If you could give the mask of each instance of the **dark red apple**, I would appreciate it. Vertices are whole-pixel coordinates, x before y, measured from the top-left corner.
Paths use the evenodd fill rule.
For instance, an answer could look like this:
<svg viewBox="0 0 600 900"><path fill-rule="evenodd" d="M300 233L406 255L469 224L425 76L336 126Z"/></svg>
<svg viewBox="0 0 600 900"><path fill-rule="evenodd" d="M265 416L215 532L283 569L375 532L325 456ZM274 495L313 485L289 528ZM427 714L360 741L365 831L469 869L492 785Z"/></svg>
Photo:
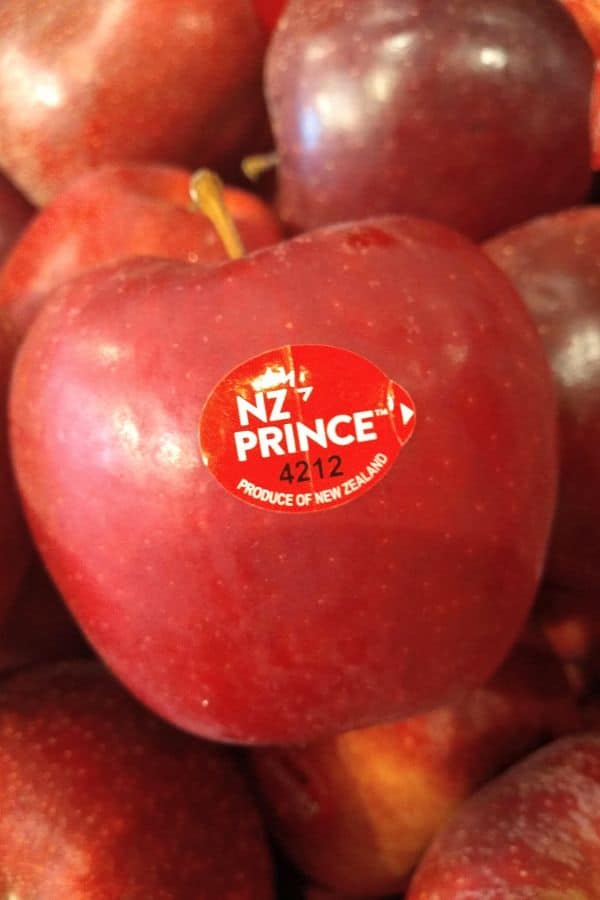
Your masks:
<svg viewBox="0 0 600 900"><path fill-rule="evenodd" d="M190 172L172 167L131 165L127 166L107 166L83 175L40 212L21 238L0 273L0 304L6 308L19 336L24 334L48 290L69 278L99 264L140 255L166 257L210 265L222 262L228 258L213 226L204 215L192 209L189 196ZM247 249L252 250L277 242L281 237L281 231L276 218L267 205L249 192L234 188L224 188L224 199Z"/></svg>
<svg viewBox="0 0 600 900"><path fill-rule="evenodd" d="M536 324L552 368L559 399L560 429L560 461L559 500L545 578L556 588L595 594L600 588L600 389L600 207L586 207L540 218L501 235L484 245L487 253L507 274L525 301Z"/></svg>
<svg viewBox="0 0 600 900"><path fill-rule="evenodd" d="M290 0L274 33L267 56L266 83L267 99L279 156L279 208L284 221L296 229L306 229L332 222L391 212L413 213L442 221L479 239L543 212L561 208L584 199L590 181L589 106L593 57L570 15L554 0L344 0Z"/></svg>
<svg viewBox="0 0 600 900"><path fill-rule="evenodd" d="M34 211L31 206L0 172L0 262L2 262L16 239L31 217Z"/></svg>
<svg viewBox="0 0 600 900"><path fill-rule="evenodd" d="M178 733L140 707L93 661L34 668L3 683L0 698L0 877L6 897L149 900L272 900L271 867L260 821L246 786L229 752Z"/></svg>
<svg viewBox="0 0 600 900"><path fill-rule="evenodd" d="M596 733L561 739L536 752L484 788L467 803L432 844L417 872L408 894L408 900L472 900L476 898L519 898L535 900L595 900L600 894L600 734Z"/></svg>
<svg viewBox="0 0 600 900"><path fill-rule="evenodd" d="M22 582L17 596L0 627L0 674L38 663L89 656L90 650L69 612L37 557L34 557Z"/></svg>
<svg viewBox="0 0 600 900"><path fill-rule="evenodd" d="M535 328L510 283L476 246L442 226L406 217L372 220L313 233L204 272L180 262L143 260L92 271L59 287L43 307L22 346L14 373L11 410L14 459L31 528L53 578L93 645L133 692L166 718L200 735L248 743L292 743L428 709L483 681L506 655L526 617L542 568L555 494L555 410L550 375Z"/></svg>
<svg viewBox="0 0 600 900"><path fill-rule="evenodd" d="M0 6L0 163L13 181L38 205L44 204L78 174L106 162L143 161L222 166L239 161L245 149L251 149L255 136L265 131L260 74L266 38L250 0L153 0L152 5L142 0L80 0L76 3L48 0L42 6L35 0L6 0Z"/></svg>
<svg viewBox="0 0 600 900"><path fill-rule="evenodd" d="M353 731L303 747L254 749L250 761L272 829L288 856L309 876L333 890L354 895L386 896L401 892L411 872L436 833L475 789L506 767L549 739L581 728L581 720L563 671L547 647L519 645L492 681L453 704L401 722Z"/></svg>

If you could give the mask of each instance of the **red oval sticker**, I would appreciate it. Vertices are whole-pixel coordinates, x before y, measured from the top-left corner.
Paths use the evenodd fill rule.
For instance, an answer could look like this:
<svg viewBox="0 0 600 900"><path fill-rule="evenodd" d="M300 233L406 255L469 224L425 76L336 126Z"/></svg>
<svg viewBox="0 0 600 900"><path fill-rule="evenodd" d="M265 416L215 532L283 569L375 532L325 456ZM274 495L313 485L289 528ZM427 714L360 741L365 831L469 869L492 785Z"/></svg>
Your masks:
<svg viewBox="0 0 600 900"><path fill-rule="evenodd" d="M200 419L199 436L202 460L226 491L254 506L282 512L308 512L333 508L355 499L378 483L388 472L403 445L410 439L416 423L415 406L409 394L368 360L346 349L321 345L289 345L265 352L237 366L219 382L205 403Z"/></svg>

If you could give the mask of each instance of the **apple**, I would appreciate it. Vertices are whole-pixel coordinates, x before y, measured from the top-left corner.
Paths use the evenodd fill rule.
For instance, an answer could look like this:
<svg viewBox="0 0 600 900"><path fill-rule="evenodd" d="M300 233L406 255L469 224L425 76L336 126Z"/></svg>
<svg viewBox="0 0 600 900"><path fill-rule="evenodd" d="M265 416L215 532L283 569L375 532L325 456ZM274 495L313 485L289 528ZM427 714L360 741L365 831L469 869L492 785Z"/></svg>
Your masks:
<svg viewBox="0 0 600 900"><path fill-rule="evenodd" d="M0 263L4 260L13 243L31 217L34 211L31 206L4 176L0 172Z"/></svg>
<svg viewBox="0 0 600 900"><path fill-rule="evenodd" d="M349 732L302 747L254 749L250 758L262 801L277 840L294 863L314 880L344 894L380 896L402 891L409 875L433 837L467 797L498 772L550 738L581 728L581 720L562 669L548 648L521 643L490 683L450 705L401 722Z"/></svg>
<svg viewBox="0 0 600 900"><path fill-rule="evenodd" d="M22 344L11 387L12 451L29 523L50 574L93 646L130 689L162 716L198 735L243 743L296 743L429 709L484 681L501 662L524 624L541 573L555 497L555 409L550 374L534 327L510 283L476 246L443 226L394 216L324 229L206 271L177 261L138 260L91 271L55 289Z"/></svg>
<svg viewBox="0 0 600 900"><path fill-rule="evenodd" d="M0 627L0 674L38 663L89 656L89 648L38 558L34 557L22 581L19 592Z"/></svg>
<svg viewBox="0 0 600 900"><path fill-rule="evenodd" d="M191 173L175 167L140 165L112 165L86 173L78 178L39 213L16 245L0 273L0 305L5 308L19 336L24 334L48 291L63 281L99 264L140 255L169 257L212 266L228 258L221 242L207 217L191 208L189 192ZM281 230L276 218L267 205L247 191L229 187L224 190L224 200L248 251L274 243L281 239Z"/></svg>
<svg viewBox="0 0 600 900"><path fill-rule="evenodd" d="M476 238L483 238L540 213L582 201L590 184L589 107L593 57L570 15L554 0L460 0L349 0L333 4L318 0L290 0L275 31L267 53L265 80L267 100L279 157L279 209L284 222L299 231L338 221L391 212L412 213L444 222Z"/></svg>
<svg viewBox="0 0 600 900"><path fill-rule="evenodd" d="M596 0L561 0L564 6L572 13L596 55L600 57L600 8Z"/></svg>
<svg viewBox="0 0 600 900"><path fill-rule="evenodd" d="M0 701L0 877L7 897L105 898L201 900L273 900L271 864L260 821L244 779L228 751L188 737L168 727L135 703L95 661L83 661L38 667L4 681Z"/></svg>
<svg viewBox="0 0 600 900"><path fill-rule="evenodd" d="M596 169L600 169L600 6L597 0L561 0L574 16L596 57L596 63L590 115L593 151L593 164Z"/></svg>
<svg viewBox="0 0 600 900"><path fill-rule="evenodd" d="M0 164L16 185L38 205L43 205L76 176L105 162L165 162L192 166L213 165L222 168L238 163L245 149L263 149L253 145L265 131L261 74L266 35L249 0L153 0L151 6L143 0L80 0L76 4L49 0L41 7L37 0L6 0L0 6Z"/></svg>
<svg viewBox="0 0 600 900"><path fill-rule="evenodd" d="M561 739L541 749L513 767L470 799L433 842L417 872L407 896L409 900L470 900L475 897L530 898L537 900L592 900L600 894L600 849L598 839L600 824L600 735L596 732Z"/></svg>
<svg viewBox="0 0 600 900"><path fill-rule="evenodd" d="M261 21L269 33L273 30L286 4L287 0L253 0L254 7Z"/></svg>
<svg viewBox="0 0 600 900"><path fill-rule="evenodd" d="M509 277L523 298L536 324L552 368L559 402L560 432L560 469L558 506L545 576L550 586L570 591L597 594L600 589L600 458L596 449L600 444L600 270L597 265L600 249L600 207L582 207L539 218L486 242L485 251Z"/></svg>

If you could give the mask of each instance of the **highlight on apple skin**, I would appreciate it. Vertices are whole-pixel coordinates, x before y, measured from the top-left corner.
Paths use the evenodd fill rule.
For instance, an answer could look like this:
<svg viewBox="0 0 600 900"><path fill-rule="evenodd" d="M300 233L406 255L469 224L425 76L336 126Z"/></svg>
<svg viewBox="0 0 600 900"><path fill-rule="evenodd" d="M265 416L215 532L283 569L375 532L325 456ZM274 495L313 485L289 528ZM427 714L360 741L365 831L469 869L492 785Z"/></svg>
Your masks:
<svg viewBox="0 0 600 900"><path fill-rule="evenodd" d="M0 704L0 879L10 896L102 899L110 897L140 900L163 897L179 900L273 900L271 863L261 823L247 786L229 750L178 733L143 709L94 660L37 667L3 680Z"/></svg>
<svg viewBox="0 0 600 900"><path fill-rule="evenodd" d="M59 287L45 304L22 345L12 379L11 420L13 458L30 526L54 581L93 646L132 692L167 719L201 736L244 743L293 743L425 711L481 683L500 665L523 626L540 578L554 504L556 463L555 410L550 374L535 328L509 282L476 246L443 226L406 217L392 217L320 230L206 271L175 261L145 259L93 270ZM197 434L204 404L227 373L273 347L339 347L366 361L411 395L418 413L413 435L376 486L332 510L286 515L249 504L226 490L200 458ZM264 460L255 448L252 458L275 478L286 460L274 454ZM316 385L336 413L338 387ZM349 466L352 447L340 454Z"/></svg>
<svg viewBox="0 0 600 900"><path fill-rule="evenodd" d="M543 748L514 766L471 798L432 844L418 870L408 892L408 900L470 900L474 896L521 897L525 900L591 900L598 896L600 865L598 834L600 802L600 735L596 732L561 739Z"/></svg>
<svg viewBox="0 0 600 900"><path fill-rule="evenodd" d="M258 748L250 752L250 762L262 804L274 836L297 866L317 882L339 892L373 897L401 893L408 883L412 871L436 833L460 809L460 805L486 781L550 739L582 729L582 718L560 663L535 631L523 639L494 678L455 703L404 721L346 733L305 746L285 748Z"/></svg>
<svg viewBox="0 0 600 900"><path fill-rule="evenodd" d="M192 207L189 193L191 172L172 166L121 164L102 166L78 177L41 210L17 242L0 273L0 302L18 338L22 338L50 290L68 279L96 266L137 256L152 256L178 259L199 265L212 266L226 261L228 256L213 226L207 217ZM223 198L248 252L278 242L282 237L281 227L274 213L260 198L240 188L224 187Z"/></svg>
<svg viewBox="0 0 600 900"><path fill-rule="evenodd" d="M589 105L593 74L593 55L569 13L555 0L345 0L336 4L324 0L289 0L268 47L265 71L265 89L278 155L278 209L286 225L299 231L356 218L391 213L409 213L441 221L479 240L532 217L583 201L590 183Z"/></svg>

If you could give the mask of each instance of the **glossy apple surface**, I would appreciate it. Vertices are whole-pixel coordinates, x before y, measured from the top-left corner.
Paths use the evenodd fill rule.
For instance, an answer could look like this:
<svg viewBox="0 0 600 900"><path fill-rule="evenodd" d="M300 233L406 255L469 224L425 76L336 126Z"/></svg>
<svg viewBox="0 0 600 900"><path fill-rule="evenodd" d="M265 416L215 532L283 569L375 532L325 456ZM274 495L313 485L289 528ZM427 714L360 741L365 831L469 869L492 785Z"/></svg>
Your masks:
<svg viewBox="0 0 600 900"><path fill-rule="evenodd" d="M590 592L600 589L600 385L600 207L589 207L567 211L527 223L487 243L484 249L510 278L525 301L536 323L553 371L559 402L560 430L560 460L559 499L545 578L553 587Z"/></svg>
<svg viewBox="0 0 600 900"><path fill-rule="evenodd" d="M87 661L34 668L3 683L0 706L0 874L7 896L103 899L110 897L137 900L176 898L180 900L272 900L270 861L260 821L243 778L228 751L190 738L165 725L133 701L96 662Z"/></svg>
<svg viewBox="0 0 600 900"><path fill-rule="evenodd" d="M483 783L545 741L578 728L581 721L563 671L548 649L524 645L518 647L492 681L453 704L404 721L350 732L300 748L260 748L251 752L251 763L273 833L291 859L315 881L351 895L378 896L401 893L414 866L435 835L465 799Z"/></svg>
<svg viewBox="0 0 600 900"><path fill-rule="evenodd" d="M598 837L600 826L600 734L590 733L580 736L564 738L536 752L487 786L466 804L433 843L420 866L407 896L411 900L470 900L474 897L522 898L526 900L591 900L599 896L600 874L600 851Z"/></svg>
<svg viewBox="0 0 600 900"><path fill-rule="evenodd" d="M58 288L38 316L22 346L14 373L11 409L14 459L31 527L48 568L87 636L112 668L137 695L168 719L200 735L249 743L292 743L421 711L483 681L507 653L526 617L542 567L555 494L555 410L550 375L537 334L512 286L477 247L444 227L411 218L388 218L319 231L205 272L180 262L143 260L90 272ZM201 459L198 431L203 406L225 374L252 357L289 344L332 346L359 355L384 372L383 397L391 379L410 393L418 413L414 434L378 485L333 510L281 513L251 505L223 488ZM316 389L335 398L346 383L333 365ZM350 382L360 401L362 384ZM227 429L227 412L216 430Z"/></svg>
<svg viewBox="0 0 600 900"><path fill-rule="evenodd" d="M82 0L75 4L52 0L40 6L37 0L9 0L0 6L0 164L11 178L38 206L44 204L77 175L108 161L149 161L221 167L242 157L245 143L264 130L261 74L265 36L249 0L157 0L150 5L142 0Z"/></svg>
<svg viewBox="0 0 600 900"><path fill-rule="evenodd" d="M189 197L190 173L182 169L161 166L121 165L104 167L83 175L61 193L39 213L14 248L0 275L0 305L4 306L19 336L23 335L40 306L47 291L69 278L100 264L140 255L174 258L212 266L226 260L227 256L214 228L206 216L192 210ZM275 216L268 206L249 192L229 187L224 189L224 200L248 251L275 243L281 239L281 230Z"/></svg>
<svg viewBox="0 0 600 900"><path fill-rule="evenodd" d="M573 204L584 198L591 177L588 114L593 58L570 15L554 0L360 0L332 3L327 0L290 0L273 36L267 56L266 83L267 99L279 155L279 209L285 222L299 230L370 215L394 212L411 213L442 221L478 239L538 214Z"/></svg>
<svg viewBox="0 0 600 900"><path fill-rule="evenodd" d="M33 214L33 208L5 177L0 172L0 263L4 260L10 248Z"/></svg>

